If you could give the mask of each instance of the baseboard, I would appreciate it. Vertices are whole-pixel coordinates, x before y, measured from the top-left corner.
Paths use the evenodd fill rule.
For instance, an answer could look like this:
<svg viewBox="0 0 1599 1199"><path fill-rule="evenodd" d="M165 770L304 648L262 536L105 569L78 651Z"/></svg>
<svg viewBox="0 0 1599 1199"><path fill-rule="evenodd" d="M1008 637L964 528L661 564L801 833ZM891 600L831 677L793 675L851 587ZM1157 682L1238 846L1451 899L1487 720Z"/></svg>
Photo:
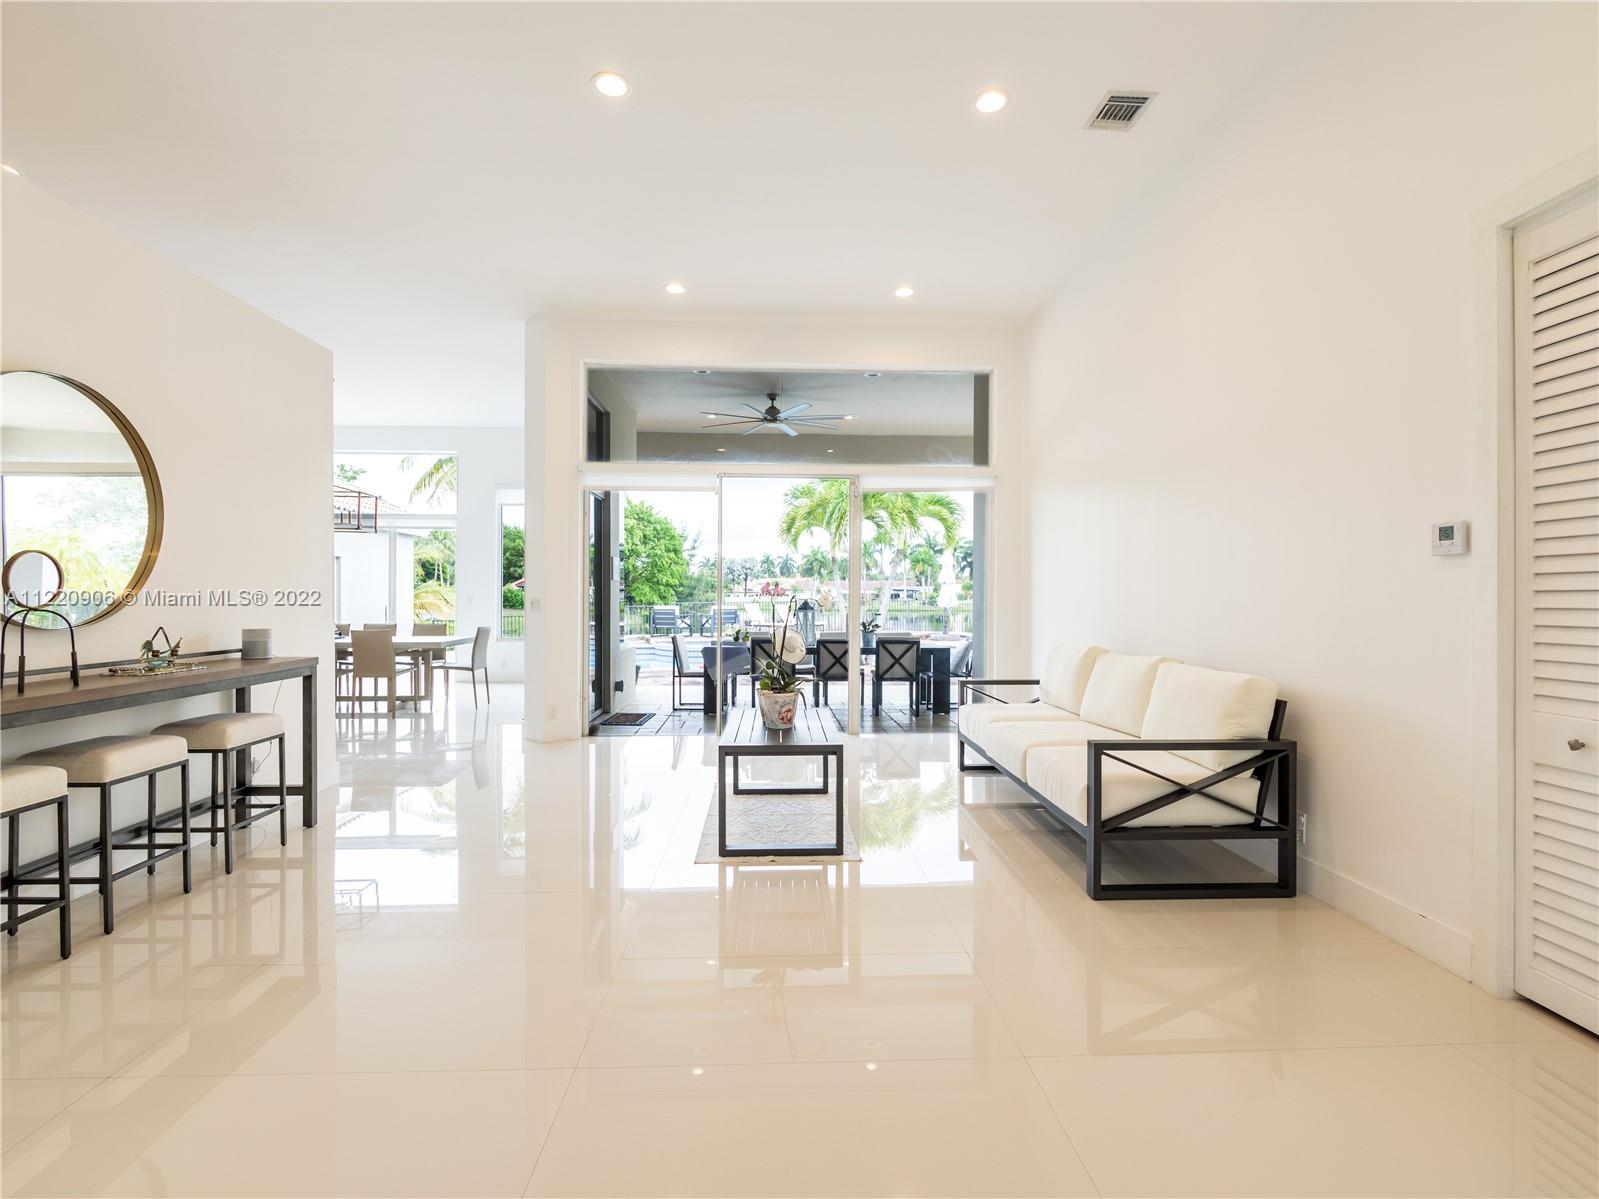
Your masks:
<svg viewBox="0 0 1599 1199"><path fill-rule="evenodd" d="M1468 934L1443 924L1407 907L1398 901L1305 856L1298 859L1299 884L1303 891L1359 920L1410 949L1469 981L1471 976L1472 942Z"/></svg>

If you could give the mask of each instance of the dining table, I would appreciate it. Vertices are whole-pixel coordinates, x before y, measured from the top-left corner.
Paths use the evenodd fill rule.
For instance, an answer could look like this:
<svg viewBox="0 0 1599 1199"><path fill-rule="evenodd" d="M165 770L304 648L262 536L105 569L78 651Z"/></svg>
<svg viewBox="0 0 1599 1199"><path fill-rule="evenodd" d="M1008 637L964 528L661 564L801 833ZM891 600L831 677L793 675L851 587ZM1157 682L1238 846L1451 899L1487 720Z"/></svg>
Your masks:
<svg viewBox="0 0 1599 1199"><path fill-rule="evenodd" d="M415 670L414 678L420 681L420 689L410 694L400 694L395 697L397 702L418 703L431 701L433 689L433 662L437 656L454 647L471 644L475 637L469 634L446 634L442 635L430 635L394 636L393 647L396 657L409 657ZM335 637L334 643L336 658L343 659L353 655L353 642L349 635Z"/></svg>

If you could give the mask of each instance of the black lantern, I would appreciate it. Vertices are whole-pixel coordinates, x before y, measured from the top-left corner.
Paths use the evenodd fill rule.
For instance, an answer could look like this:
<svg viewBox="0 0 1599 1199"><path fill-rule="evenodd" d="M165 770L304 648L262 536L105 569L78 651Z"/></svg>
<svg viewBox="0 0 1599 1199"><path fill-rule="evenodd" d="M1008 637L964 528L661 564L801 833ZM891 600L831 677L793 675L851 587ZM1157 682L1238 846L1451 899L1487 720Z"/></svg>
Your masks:
<svg viewBox="0 0 1599 1199"><path fill-rule="evenodd" d="M796 607L796 626L798 631L803 638L807 646L814 646L816 642L816 607L812 600L804 599Z"/></svg>

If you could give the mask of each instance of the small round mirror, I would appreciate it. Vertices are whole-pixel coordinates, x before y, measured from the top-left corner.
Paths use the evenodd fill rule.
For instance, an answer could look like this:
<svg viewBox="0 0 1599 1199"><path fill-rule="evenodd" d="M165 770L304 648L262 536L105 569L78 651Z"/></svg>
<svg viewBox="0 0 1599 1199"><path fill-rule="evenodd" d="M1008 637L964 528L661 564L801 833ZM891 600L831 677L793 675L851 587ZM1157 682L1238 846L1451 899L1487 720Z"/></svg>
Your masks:
<svg viewBox="0 0 1599 1199"><path fill-rule="evenodd" d="M36 371L11 371L0 377L0 544L6 557L3 603L7 613L20 606L47 607L79 625L101 618L128 602L149 574L160 545L162 517L161 490L147 447L126 417L95 389L66 378ZM60 622L42 613L28 615L29 626L60 628Z"/></svg>
<svg viewBox="0 0 1599 1199"><path fill-rule="evenodd" d="M6 598L11 604L19 607L36 608L48 607L60 597L63 589L64 577L60 564L52 555L40 550L24 550L14 554L5 562L0 584Z"/></svg>

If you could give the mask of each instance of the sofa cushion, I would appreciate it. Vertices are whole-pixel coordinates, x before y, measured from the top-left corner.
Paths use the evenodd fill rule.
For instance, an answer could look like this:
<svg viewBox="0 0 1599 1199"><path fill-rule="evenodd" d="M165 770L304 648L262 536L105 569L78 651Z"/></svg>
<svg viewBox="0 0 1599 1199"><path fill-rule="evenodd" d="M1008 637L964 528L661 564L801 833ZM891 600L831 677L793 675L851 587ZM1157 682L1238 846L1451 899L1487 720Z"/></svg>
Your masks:
<svg viewBox="0 0 1599 1199"><path fill-rule="evenodd" d="M1160 740L1263 739L1268 735L1277 692L1276 684L1264 678L1168 662L1158 669L1141 732L1143 738ZM1181 755L1215 772L1252 756L1249 751L1198 750L1181 751Z"/></svg>
<svg viewBox="0 0 1599 1199"><path fill-rule="evenodd" d="M1025 780L1046 799L1082 824L1087 822L1088 767L1086 746L1038 746L1027 752ZM1226 780L1206 789L1222 798L1250 809L1246 812L1203 796L1190 796L1133 821L1132 825L1171 826L1250 824L1259 793L1259 782L1248 776ZM1129 765L1106 759L1102 767L1102 816L1112 816L1173 790L1166 782ZM1210 769L1177 754L1146 750L1126 757L1181 783L1193 783L1211 773Z"/></svg>
<svg viewBox="0 0 1599 1199"><path fill-rule="evenodd" d="M1039 694L1042 702L1055 706L1075 715L1081 711L1082 700L1095 662L1105 651L1099 646L1080 647L1057 645L1047 655L1039 686Z"/></svg>
<svg viewBox="0 0 1599 1199"><path fill-rule="evenodd" d="M1158 667L1172 659L1156 656L1134 656L1105 652L1096 657L1080 710L1081 719L1138 737L1142 726Z"/></svg>
<svg viewBox="0 0 1599 1199"><path fill-rule="evenodd" d="M1033 721L1068 721L1077 719L1073 714L1047 703L1016 703L982 702L963 705L959 710L958 724L960 732L980 744L991 726L997 723Z"/></svg>
<svg viewBox="0 0 1599 1199"><path fill-rule="evenodd" d="M1019 777L1025 778L1024 770L1027 754L1040 747L1082 745L1091 740L1127 740L1126 735L1110 729L1080 721L1063 720L1059 721L1033 721L998 724L992 725L980 746L990 759Z"/></svg>

